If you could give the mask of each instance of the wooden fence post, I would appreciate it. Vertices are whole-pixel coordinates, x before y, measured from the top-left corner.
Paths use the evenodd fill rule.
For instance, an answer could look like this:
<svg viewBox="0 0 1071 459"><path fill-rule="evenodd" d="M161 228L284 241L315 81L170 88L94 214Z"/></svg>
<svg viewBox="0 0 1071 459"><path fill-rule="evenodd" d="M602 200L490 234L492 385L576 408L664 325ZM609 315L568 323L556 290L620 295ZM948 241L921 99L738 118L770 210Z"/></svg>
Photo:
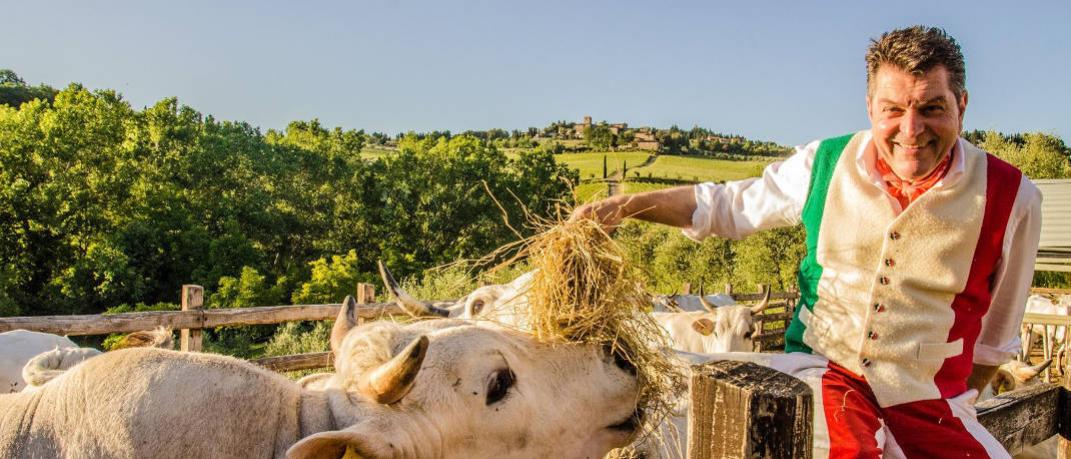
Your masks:
<svg viewBox="0 0 1071 459"><path fill-rule="evenodd" d="M362 283L358 283L357 290L356 303L359 305L365 305L373 302L375 297L374 287L372 284ZM363 318L358 317L357 322L358 325L362 324L365 322Z"/></svg>
<svg viewBox="0 0 1071 459"><path fill-rule="evenodd" d="M811 389L803 382L789 375L750 362L718 361L691 367L688 448L688 459L742 458L799 458L808 459L812 457L812 440L813 397Z"/></svg>
<svg viewBox="0 0 1071 459"><path fill-rule="evenodd" d="M198 310L202 309L203 305L204 290L202 286L196 285L182 285L181 311L185 311ZM196 329L181 329L180 334L180 350L184 352L202 352L202 329L198 328Z"/></svg>
<svg viewBox="0 0 1071 459"><path fill-rule="evenodd" d="M731 283L726 283L725 286L725 294L731 297L733 293L733 287Z"/></svg>
<svg viewBox="0 0 1071 459"><path fill-rule="evenodd" d="M1060 459L1071 459L1071 425L1061 417L1057 422L1058 437L1057 456ZM1064 389L1058 401L1057 413L1067 413L1071 408L1071 397L1068 390L1071 390L1071 371L1065 375L1064 382Z"/></svg>
<svg viewBox="0 0 1071 459"><path fill-rule="evenodd" d="M692 285L690 282L686 282L682 284L681 289L681 295L691 295Z"/></svg>
<svg viewBox="0 0 1071 459"><path fill-rule="evenodd" d="M373 284L362 283L358 283L357 285L355 301L359 304L366 304L374 302L375 293Z"/></svg>

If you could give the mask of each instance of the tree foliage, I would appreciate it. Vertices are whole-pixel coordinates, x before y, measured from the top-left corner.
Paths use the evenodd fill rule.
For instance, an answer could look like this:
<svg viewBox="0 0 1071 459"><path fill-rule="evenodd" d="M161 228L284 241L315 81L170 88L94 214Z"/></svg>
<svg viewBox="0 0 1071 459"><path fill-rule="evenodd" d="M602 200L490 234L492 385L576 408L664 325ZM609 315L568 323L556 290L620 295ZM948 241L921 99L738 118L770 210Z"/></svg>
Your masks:
<svg viewBox="0 0 1071 459"><path fill-rule="evenodd" d="M1046 179L1071 177L1071 151L1059 137L1038 132L1011 135L1007 135L992 131L981 133L968 134L968 140L974 140L979 147L999 157L1020 169L1025 175L1033 179Z"/></svg>
<svg viewBox="0 0 1071 459"><path fill-rule="evenodd" d="M359 157L366 140L364 132L323 127L318 120L292 122L285 130L263 132L243 122L219 121L168 98L138 111L112 90L89 91L76 83L57 93L53 102L36 98L17 107L0 106L0 315L95 313L117 305L175 301L183 283L205 285L209 307L236 307L314 298L338 302L345 282L374 280L376 259L384 259L402 276L461 258L481 256L517 237L504 224L505 218L526 235L523 209L546 216L558 201L569 198L569 185L578 178L546 151L525 152L510 160L487 140L444 133L407 136L399 140L400 152L372 161ZM323 260L330 274L323 274L317 260Z"/></svg>

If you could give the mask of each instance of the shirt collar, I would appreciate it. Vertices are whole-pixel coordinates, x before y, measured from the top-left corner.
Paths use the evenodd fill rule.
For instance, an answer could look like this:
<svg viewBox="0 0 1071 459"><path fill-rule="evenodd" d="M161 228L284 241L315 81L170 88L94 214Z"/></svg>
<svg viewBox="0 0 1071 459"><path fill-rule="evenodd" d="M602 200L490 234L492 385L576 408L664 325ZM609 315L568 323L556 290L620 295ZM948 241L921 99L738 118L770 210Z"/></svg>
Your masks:
<svg viewBox="0 0 1071 459"><path fill-rule="evenodd" d="M872 141L872 133L869 129L863 132L864 136L856 152L856 165L862 174L869 177L874 184L884 187L883 181L875 166L876 160L876 149L869 148ZM959 181L965 171L965 159L963 143L964 139L958 138L953 147L953 155L948 173L933 186L938 187L950 186Z"/></svg>

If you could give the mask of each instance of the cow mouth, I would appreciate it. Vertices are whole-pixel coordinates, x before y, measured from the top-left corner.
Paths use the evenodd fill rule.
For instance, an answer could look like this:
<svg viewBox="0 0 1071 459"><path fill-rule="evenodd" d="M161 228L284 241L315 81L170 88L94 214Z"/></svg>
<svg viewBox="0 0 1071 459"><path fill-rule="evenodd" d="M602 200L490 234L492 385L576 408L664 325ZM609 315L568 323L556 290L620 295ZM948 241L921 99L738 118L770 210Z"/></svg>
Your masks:
<svg viewBox="0 0 1071 459"><path fill-rule="evenodd" d="M637 430L642 422L643 414L642 409L637 409L626 419L618 423L608 426L606 429L623 432L633 432Z"/></svg>

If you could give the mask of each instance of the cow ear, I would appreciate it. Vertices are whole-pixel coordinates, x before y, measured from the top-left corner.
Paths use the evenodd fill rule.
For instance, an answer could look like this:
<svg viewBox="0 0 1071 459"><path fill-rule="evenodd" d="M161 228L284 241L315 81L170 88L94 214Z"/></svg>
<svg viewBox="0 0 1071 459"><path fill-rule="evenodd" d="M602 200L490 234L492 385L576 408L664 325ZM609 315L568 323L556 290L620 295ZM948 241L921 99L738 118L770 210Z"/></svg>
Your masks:
<svg viewBox="0 0 1071 459"><path fill-rule="evenodd" d="M352 296L347 296L343 302L331 332L330 341L331 349L337 356L344 338L350 330L357 325L358 320L357 318L356 303Z"/></svg>
<svg viewBox="0 0 1071 459"><path fill-rule="evenodd" d="M706 318L702 318L694 321L692 324L693 331L694 330L702 335L707 336L711 335L714 331L715 325L710 319Z"/></svg>
<svg viewBox="0 0 1071 459"><path fill-rule="evenodd" d="M369 440L361 433L348 430L321 432L304 438L293 445L288 449L286 455L288 459L374 459L382 457L374 453Z"/></svg>

